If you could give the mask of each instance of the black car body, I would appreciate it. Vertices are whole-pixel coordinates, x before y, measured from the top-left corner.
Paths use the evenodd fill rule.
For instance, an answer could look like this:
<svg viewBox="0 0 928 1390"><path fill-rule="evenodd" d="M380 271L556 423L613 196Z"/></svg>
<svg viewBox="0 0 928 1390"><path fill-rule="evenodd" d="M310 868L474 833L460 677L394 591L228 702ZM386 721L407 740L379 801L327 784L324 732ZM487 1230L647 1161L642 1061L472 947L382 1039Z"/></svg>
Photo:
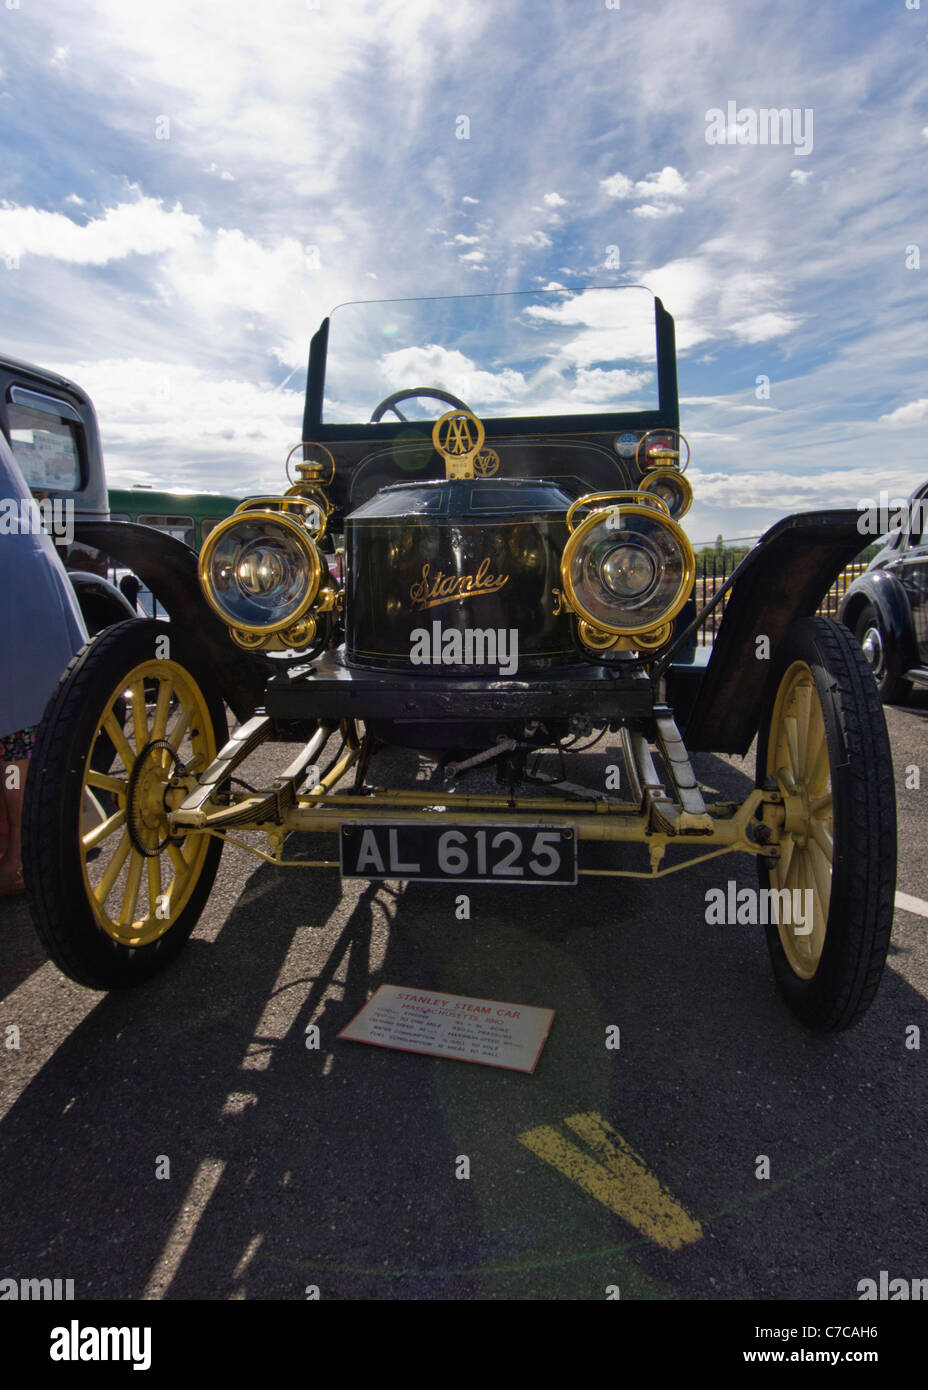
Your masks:
<svg viewBox="0 0 928 1390"><path fill-rule="evenodd" d="M879 553L864 572L848 588L839 606L838 617L855 633L872 668L884 703L900 702L910 697L914 685L928 686L928 482L915 490L905 505L892 509L892 526Z"/></svg>

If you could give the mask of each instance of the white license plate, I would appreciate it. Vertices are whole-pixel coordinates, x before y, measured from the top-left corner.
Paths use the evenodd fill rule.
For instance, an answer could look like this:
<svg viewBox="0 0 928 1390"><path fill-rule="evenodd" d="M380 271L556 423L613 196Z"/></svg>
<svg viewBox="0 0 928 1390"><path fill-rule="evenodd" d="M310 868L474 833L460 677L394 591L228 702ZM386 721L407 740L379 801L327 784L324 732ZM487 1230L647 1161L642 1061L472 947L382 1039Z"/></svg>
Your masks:
<svg viewBox="0 0 928 1390"><path fill-rule="evenodd" d="M418 823L354 823L341 825L339 834L342 876L348 878L527 884L577 884L576 835L573 828L547 825L525 826L457 824L451 827Z"/></svg>

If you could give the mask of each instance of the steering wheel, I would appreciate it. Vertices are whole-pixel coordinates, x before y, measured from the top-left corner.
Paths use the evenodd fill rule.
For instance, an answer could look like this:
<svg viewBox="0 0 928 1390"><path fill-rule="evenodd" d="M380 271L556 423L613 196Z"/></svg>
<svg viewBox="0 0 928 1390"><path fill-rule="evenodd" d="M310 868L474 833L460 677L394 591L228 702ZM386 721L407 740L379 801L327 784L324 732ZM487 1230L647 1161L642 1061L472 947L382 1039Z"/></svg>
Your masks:
<svg viewBox="0 0 928 1390"><path fill-rule="evenodd" d="M408 423L407 418L397 408L397 403L410 398L425 397L439 400L472 413L467 405L457 397L447 392L433 388L420 387L396 391L378 404L372 413L369 423L379 423L386 410L392 410L401 422Z"/></svg>

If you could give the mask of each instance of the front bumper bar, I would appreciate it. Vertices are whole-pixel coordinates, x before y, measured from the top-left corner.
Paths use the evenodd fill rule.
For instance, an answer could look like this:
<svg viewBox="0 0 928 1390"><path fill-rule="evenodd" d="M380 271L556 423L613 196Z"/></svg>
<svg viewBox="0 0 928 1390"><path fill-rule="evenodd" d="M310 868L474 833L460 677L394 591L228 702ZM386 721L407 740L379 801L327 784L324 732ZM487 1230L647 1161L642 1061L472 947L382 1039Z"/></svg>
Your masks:
<svg viewBox="0 0 928 1390"><path fill-rule="evenodd" d="M344 719L453 722L458 721L545 720L581 713L601 723L613 719L649 719L653 709L653 686L644 671L582 666L533 673L531 679L501 678L494 679L379 671L347 666L339 652L329 652L310 666L291 668L272 677L266 688L266 713L275 721L316 719L338 722Z"/></svg>

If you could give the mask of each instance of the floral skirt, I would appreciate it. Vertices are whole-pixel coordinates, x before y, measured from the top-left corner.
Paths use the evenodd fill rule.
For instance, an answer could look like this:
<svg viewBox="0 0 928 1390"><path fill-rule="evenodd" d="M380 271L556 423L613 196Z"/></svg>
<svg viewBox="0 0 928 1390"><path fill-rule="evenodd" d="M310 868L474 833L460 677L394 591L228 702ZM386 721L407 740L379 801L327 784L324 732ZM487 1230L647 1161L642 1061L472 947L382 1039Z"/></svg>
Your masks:
<svg viewBox="0 0 928 1390"><path fill-rule="evenodd" d="M35 733L37 726L33 725L0 739L0 761L7 763L15 761L28 760L34 750Z"/></svg>

